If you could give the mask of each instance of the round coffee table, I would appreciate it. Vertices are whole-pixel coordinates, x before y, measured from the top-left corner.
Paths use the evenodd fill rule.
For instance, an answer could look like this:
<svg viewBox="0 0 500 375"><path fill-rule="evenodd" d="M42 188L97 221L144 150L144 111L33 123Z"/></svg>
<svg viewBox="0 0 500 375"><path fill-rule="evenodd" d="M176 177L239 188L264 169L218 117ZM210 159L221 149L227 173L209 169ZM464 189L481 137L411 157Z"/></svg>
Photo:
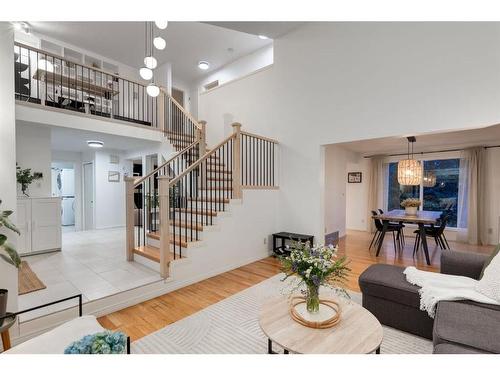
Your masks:
<svg viewBox="0 0 500 375"><path fill-rule="evenodd" d="M324 329L316 329L303 326L292 319L289 312L289 302L285 296L265 302L260 312L259 323L262 330L268 338L268 352L273 354L272 343L275 343L284 349L284 353L321 354L358 354L379 353L383 337L383 331L380 322L367 310L358 304L344 299L334 297L342 309L340 322L335 327Z"/></svg>

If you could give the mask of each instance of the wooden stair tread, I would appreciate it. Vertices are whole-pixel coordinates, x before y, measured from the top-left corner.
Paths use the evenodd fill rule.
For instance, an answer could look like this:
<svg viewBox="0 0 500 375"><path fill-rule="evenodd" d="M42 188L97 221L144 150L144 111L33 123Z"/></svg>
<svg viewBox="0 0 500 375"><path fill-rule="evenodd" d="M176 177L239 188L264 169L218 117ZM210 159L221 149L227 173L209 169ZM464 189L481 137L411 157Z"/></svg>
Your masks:
<svg viewBox="0 0 500 375"><path fill-rule="evenodd" d="M188 243L192 242L196 242L196 240L191 241L186 237L179 234L175 234L175 240L173 233L170 233L170 244L173 244L186 248L188 247ZM145 235L148 237L159 241L160 239L160 233L155 231L153 232L149 232Z"/></svg>
<svg viewBox="0 0 500 375"><path fill-rule="evenodd" d="M204 210L198 209L180 208L176 208L175 211L178 212L182 213L186 212L187 213L200 215L207 216L217 216L217 211Z"/></svg>
<svg viewBox="0 0 500 375"><path fill-rule="evenodd" d="M144 246L140 246L136 247L133 249L133 253L144 257L155 262L160 263L160 253L159 248L150 245L146 245ZM174 253L170 252L170 256L171 260L174 260ZM182 258L186 258L185 257L181 257L178 255L176 255L176 259Z"/></svg>

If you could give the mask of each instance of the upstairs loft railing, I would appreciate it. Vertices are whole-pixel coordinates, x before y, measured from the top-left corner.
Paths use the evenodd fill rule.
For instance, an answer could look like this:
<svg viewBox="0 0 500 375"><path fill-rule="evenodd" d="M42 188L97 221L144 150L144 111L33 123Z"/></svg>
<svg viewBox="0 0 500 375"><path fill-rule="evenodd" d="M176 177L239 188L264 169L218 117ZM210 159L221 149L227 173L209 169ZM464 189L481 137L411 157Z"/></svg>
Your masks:
<svg viewBox="0 0 500 375"><path fill-rule="evenodd" d="M159 96L155 98L149 96L146 91L146 85L93 67L74 62L68 59L16 42L14 48L15 96L17 100L67 110L74 111L92 116L105 117L160 129L173 145L176 151L180 151L195 141L198 131L205 125L196 120L162 88Z"/></svg>
<svg viewBox="0 0 500 375"><path fill-rule="evenodd" d="M158 99L147 95L145 85L96 68L77 63L65 58L16 42L14 48L15 96L18 100L92 115L120 120L157 128L163 127L159 120Z"/></svg>
<svg viewBox="0 0 500 375"><path fill-rule="evenodd" d="M162 277L168 277L168 265L171 260L183 257L183 250L189 242L198 241L200 232L204 226L212 225L218 213L225 211L231 199L242 199L242 189L278 189L279 142L257 135L241 131L241 125L236 122L233 126L233 133L208 152L200 152L202 143L198 143L198 151L201 157L191 163L180 173L173 171L156 176L147 177L156 180L148 184L157 187L158 191L153 211L156 216L155 226L147 228L141 227L143 234L135 236L144 240L140 245L147 247L149 237L159 240L159 263ZM129 260L133 260L136 240L129 239L127 252ZM131 221L127 221L127 235L137 229ZM127 191L137 184L130 180Z"/></svg>

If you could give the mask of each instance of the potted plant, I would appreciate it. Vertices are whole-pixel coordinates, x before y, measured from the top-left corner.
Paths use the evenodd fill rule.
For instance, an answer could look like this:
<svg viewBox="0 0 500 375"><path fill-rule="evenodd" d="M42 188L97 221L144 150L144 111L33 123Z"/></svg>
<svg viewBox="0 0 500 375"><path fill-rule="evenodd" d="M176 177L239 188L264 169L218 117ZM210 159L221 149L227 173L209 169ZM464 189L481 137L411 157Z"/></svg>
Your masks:
<svg viewBox="0 0 500 375"><path fill-rule="evenodd" d="M30 168L22 169L20 166L16 165L16 173L17 181L21 186L21 190L24 195L28 197L27 190L30 184L34 181L42 178L42 174L40 173L32 173Z"/></svg>
<svg viewBox="0 0 500 375"><path fill-rule="evenodd" d="M281 257L282 270L286 275L282 282L291 276L297 276L300 280L295 290L305 285L305 290L301 291L305 296L306 306L308 313L318 313L320 308L319 287L322 285L334 289L337 293L348 296L344 286L348 274L350 270L347 266L347 258L337 256L338 246L331 246L318 245L311 247L308 242L303 244L299 242L292 245L289 256Z"/></svg>
<svg viewBox="0 0 500 375"><path fill-rule="evenodd" d="M417 198L407 198L401 202L401 206L405 208L405 214L409 216L416 216L417 214L418 209L421 205L421 201Z"/></svg>
<svg viewBox="0 0 500 375"><path fill-rule="evenodd" d="M11 245L7 243L7 236L4 234L0 234L0 256L3 260L19 269L19 267L21 260L17 252ZM8 211L0 211L0 228L4 227L18 234L21 234L14 224L10 221L9 217L14 211L6 210ZM0 289L0 317L4 316L6 312L8 293L7 289ZM3 323L3 319L0 319L0 324ZM0 199L0 206L2 202Z"/></svg>

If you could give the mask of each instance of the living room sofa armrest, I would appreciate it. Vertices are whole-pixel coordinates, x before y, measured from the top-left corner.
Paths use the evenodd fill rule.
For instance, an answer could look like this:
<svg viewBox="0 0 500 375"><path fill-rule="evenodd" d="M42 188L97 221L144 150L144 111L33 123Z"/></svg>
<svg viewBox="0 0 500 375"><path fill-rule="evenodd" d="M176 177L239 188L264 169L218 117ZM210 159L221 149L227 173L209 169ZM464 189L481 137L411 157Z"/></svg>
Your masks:
<svg viewBox="0 0 500 375"><path fill-rule="evenodd" d="M441 273L446 274L470 277L474 279L479 279L484 264L488 257L488 255L483 254L459 252L455 251L443 251L441 257Z"/></svg>

